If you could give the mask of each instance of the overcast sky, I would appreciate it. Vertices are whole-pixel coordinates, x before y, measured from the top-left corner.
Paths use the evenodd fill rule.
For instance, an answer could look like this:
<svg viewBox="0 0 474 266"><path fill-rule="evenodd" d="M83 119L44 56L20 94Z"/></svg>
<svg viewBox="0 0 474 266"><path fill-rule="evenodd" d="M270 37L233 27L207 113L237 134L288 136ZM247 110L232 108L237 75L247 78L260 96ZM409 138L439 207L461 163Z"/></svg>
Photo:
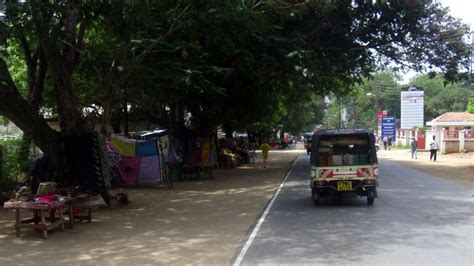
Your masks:
<svg viewBox="0 0 474 266"><path fill-rule="evenodd" d="M470 25L472 31L474 31L474 1L470 0L439 0L444 7L448 7L452 16L462 19L464 23ZM408 83L410 78L411 78L417 74L412 71L408 71L410 72L404 74L402 83Z"/></svg>
<svg viewBox="0 0 474 266"><path fill-rule="evenodd" d="M470 24L471 26L471 30L474 30L474 13L473 15L474 9L474 1L470 0L441 0L442 5L446 7L449 7L451 15L455 17L461 18L466 24Z"/></svg>

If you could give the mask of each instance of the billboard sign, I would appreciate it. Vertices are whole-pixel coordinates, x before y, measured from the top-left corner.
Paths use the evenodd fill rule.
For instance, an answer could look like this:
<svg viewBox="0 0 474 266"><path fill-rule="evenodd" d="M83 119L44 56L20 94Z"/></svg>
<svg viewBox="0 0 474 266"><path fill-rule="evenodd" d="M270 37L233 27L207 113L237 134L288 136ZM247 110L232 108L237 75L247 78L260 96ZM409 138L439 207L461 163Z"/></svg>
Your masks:
<svg viewBox="0 0 474 266"><path fill-rule="evenodd" d="M394 116L385 116L387 117L382 117L381 124L382 140L385 136L388 138L392 138L390 139L395 140L396 134L396 117Z"/></svg>
<svg viewBox="0 0 474 266"><path fill-rule="evenodd" d="M424 127L424 90L421 88L411 86L406 88L401 91L401 129L412 129L415 127Z"/></svg>

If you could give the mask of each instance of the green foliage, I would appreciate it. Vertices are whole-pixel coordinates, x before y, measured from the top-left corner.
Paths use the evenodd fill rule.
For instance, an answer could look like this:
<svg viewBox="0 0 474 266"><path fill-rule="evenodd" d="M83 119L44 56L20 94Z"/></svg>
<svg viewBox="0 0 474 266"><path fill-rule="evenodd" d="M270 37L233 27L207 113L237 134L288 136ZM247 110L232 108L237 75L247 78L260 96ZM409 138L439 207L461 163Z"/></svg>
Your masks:
<svg viewBox="0 0 474 266"><path fill-rule="evenodd" d="M425 92L425 120L429 121L447 112L461 112L465 111L468 105L468 99L474 96L474 91L467 86L460 82L446 84L446 81L442 75L437 75L432 78L427 75L421 75L412 79L411 83L409 84L424 88Z"/></svg>
<svg viewBox="0 0 474 266"><path fill-rule="evenodd" d="M378 110L387 110L389 116L400 117L400 94L401 88L398 83L399 79L393 72L377 72L369 79L363 79L360 84L355 84L352 88L353 93L346 96L332 97L329 109L326 115L326 126L331 127L340 127L341 123L340 119L341 107L346 110L346 120L343 124L344 127L359 127L375 129L377 126L377 116L376 114Z"/></svg>
<svg viewBox="0 0 474 266"><path fill-rule="evenodd" d="M6 55L9 63L8 67L14 81L17 86L22 94L26 96L27 88L27 69L18 44L10 40L7 45L6 51Z"/></svg>
<svg viewBox="0 0 474 266"><path fill-rule="evenodd" d="M23 164L18 160L18 151L20 148L21 143L21 139L15 139L13 140L0 140L0 146L2 146L4 151L3 172L4 175L2 180L0 180L0 190L7 190L12 189L14 185L18 182L26 182L27 180L28 172L24 170L25 168ZM30 161L24 163L30 164Z"/></svg>
<svg viewBox="0 0 474 266"><path fill-rule="evenodd" d="M467 107L467 112L472 113L470 114L474 114L474 98L469 98L469 103Z"/></svg>
<svg viewBox="0 0 474 266"><path fill-rule="evenodd" d="M5 117L0 115L0 125L6 126L8 124L9 120Z"/></svg>
<svg viewBox="0 0 474 266"><path fill-rule="evenodd" d="M376 109L387 109L390 115L399 116L400 89L395 73L383 72L370 77L379 66L387 66L391 62L418 70L433 67L440 69L445 73L443 83L459 78L458 73L467 62L468 46L463 40L463 35L468 32L468 27L447 14L436 1L396 1L390 4L368 1L293 1L294 5L286 1L196 0L168 1L96 1L62 2L56 5L51 2L8 1L6 23L0 23L0 34L6 40L8 67L16 84L23 92L27 85L26 61L20 49L20 32L24 35L31 51L47 48L37 44L40 39L47 46L63 46L72 35L74 40L68 44L81 56L67 61L71 73L72 92L63 94L73 99L60 99L72 105L74 110L92 106L98 109L108 106L120 117L124 106L130 109L130 120L143 119L168 126L174 118L171 110L175 107L192 116L191 127L197 130L222 125L239 130L270 131L277 127L293 132L309 129L322 122L327 99L329 103L325 121L328 126L338 126L341 101L349 116L346 126L374 127ZM468 89L448 91L446 102L437 97L447 89L424 78L413 82L427 88L427 97L431 98L425 117L431 117L443 110L465 108L463 98L471 95ZM47 86L45 105L60 114L57 96L64 88ZM72 27L71 36L65 36L68 10L77 11L78 19ZM39 24L32 11L49 12ZM139 57L157 40L162 40L149 52L143 61ZM82 27L84 27L84 40L75 41ZM91 113L92 118L101 118L100 111ZM64 46L61 52L66 53L71 47ZM50 63L52 53L45 53Z"/></svg>
<svg viewBox="0 0 474 266"><path fill-rule="evenodd" d="M407 150L411 149L411 147L408 143L407 145L400 145L392 146L392 149L397 150Z"/></svg>

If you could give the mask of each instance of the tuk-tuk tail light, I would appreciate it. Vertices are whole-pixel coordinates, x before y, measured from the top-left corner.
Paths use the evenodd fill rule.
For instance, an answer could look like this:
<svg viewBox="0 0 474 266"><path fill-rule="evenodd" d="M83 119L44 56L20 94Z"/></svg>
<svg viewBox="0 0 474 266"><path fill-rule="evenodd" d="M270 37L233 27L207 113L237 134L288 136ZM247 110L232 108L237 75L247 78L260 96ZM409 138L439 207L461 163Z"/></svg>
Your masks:
<svg viewBox="0 0 474 266"><path fill-rule="evenodd" d="M326 181L315 181L315 186L319 187L322 186L326 186Z"/></svg>
<svg viewBox="0 0 474 266"><path fill-rule="evenodd" d="M376 183L377 182L373 179L367 179L363 181L364 185L375 185Z"/></svg>
<svg viewBox="0 0 474 266"><path fill-rule="evenodd" d="M379 174L379 170L378 167L375 167L374 170L374 177L376 177L377 178Z"/></svg>
<svg viewBox="0 0 474 266"><path fill-rule="evenodd" d="M369 168L358 168L356 172L356 176L359 177L368 177L370 176L370 172Z"/></svg>

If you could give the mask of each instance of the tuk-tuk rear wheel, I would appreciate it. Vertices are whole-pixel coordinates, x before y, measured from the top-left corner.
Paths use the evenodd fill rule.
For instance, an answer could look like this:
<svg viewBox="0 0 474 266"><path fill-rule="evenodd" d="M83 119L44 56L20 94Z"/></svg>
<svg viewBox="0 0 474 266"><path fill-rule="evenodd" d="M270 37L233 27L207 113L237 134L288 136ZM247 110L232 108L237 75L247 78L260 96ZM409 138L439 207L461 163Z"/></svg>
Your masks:
<svg viewBox="0 0 474 266"><path fill-rule="evenodd" d="M319 193L314 189L312 189L312 198L311 196L314 206L319 206L320 204L321 197Z"/></svg>
<svg viewBox="0 0 474 266"><path fill-rule="evenodd" d="M375 197L375 191L373 190L369 190L367 194L367 204L369 205L373 205Z"/></svg>

